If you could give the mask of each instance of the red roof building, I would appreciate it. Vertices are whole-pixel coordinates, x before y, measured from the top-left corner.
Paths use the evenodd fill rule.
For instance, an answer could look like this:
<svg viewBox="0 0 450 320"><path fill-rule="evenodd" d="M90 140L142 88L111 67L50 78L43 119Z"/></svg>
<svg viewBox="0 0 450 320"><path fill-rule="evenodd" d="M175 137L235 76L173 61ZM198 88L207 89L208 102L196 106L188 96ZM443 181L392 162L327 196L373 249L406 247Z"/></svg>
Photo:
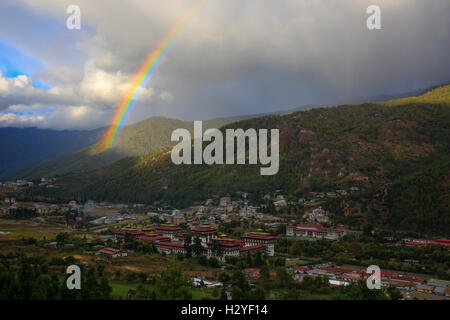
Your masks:
<svg viewBox="0 0 450 320"><path fill-rule="evenodd" d="M173 240L174 239L176 234L180 233L182 230L182 229L176 226L172 225L161 225L155 228L157 232L158 232L165 236L169 237Z"/></svg>
<svg viewBox="0 0 450 320"><path fill-rule="evenodd" d="M307 223L294 226L288 226L286 230L286 235L289 236L295 237L318 238L322 238L334 240L339 238L345 235L345 230L338 228L324 228L321 224L317 223Z"/></svg>
<svg viewBox="0 0 450 320"><path fill-rule="evenodd" d="M267 253L270 257L274 255L274 245L276 238L276 236L264 233L254 232L256 233L249 233L244 236L244 240L245 242L244 247L250 247L258 245L262 245L266 247L267 249Z"/></svg>
<svg viewBox="0 0 450 320"><path fill-rule="evenodd" d="M167 254L175 253L179 253L186 254L184 244L172 242L167 242L155 241L155 246L159 253L163 253L163 252Z"/></svg>
<svg viewBox="0 0 450 320"><path fill-rule="evenodd" d="M102 248L98 253L98 255L106 257L116 258L119 257L123 257L127 256L127 252L126 252L122 250L111 248Z"/></svg>

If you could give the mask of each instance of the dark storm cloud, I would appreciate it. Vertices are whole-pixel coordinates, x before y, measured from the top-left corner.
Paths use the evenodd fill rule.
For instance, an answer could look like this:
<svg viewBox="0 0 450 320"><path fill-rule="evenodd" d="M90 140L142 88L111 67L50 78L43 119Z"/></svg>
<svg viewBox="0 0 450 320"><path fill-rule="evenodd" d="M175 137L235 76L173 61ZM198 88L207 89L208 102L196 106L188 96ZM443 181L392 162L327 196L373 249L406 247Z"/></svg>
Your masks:
<svg viewBox="0 0 450 320"><path fill-rule="evenodd" d="M148 95L140 100L130 117L130 121L137 121L152 115L164 115L188 119L203 119L212 117L268 112L312 104L330 104L355 101L382 93L403 92L450 81L450 2L445 0L381 0L377 1L355 0L291 0L279 1L267 0L225 1L211 0L206 8L189 24L171 47L147 86ZM196 1L171 0L167 1L129 1L126 6L120 1L110 1L107 7L103 1L79 1L86 24L95 27L95 35L77 40L76 47L87 57L84 68L77 68L79 82L72 83L78 104L88 105L92 109L113 108L118 97L108 90L129 79L148 53L172 26ZM71 1L31 0L22 3L45 16L49 15L63 22L65 5ZM382 30L368 30L366 26L366 7L374 3L381 7ZM94 78L100 86L90 91ZM70 55L63 67L70 68ZM107 90L97 97L103 85Z"/></svg>

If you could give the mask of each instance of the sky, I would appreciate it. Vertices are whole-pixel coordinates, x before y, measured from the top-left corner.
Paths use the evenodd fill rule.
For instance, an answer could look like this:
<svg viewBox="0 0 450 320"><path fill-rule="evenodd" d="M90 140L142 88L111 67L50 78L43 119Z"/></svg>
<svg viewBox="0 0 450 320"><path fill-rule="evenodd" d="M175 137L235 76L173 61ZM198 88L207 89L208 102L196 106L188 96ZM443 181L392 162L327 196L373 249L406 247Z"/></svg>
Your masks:
<svg viewBox="0 0 450 320"><path fill-rule="evenodd" d="M330 105L356 101L381 94L401 93L450 82L450 1L446 0L226 0L211 0L183 30L164 56L150 80L142 90L139 98L128 118L128 124L143 120L151 116L164 116L188 120L202 120L210 118L264 113L291 109L307 105ZM0 127L35 127L61 130L70 129L92 129L108 125L122 97L130 88L130 82L143 61L185 13L197 4L199 0L68 0L1 0L0 5ZM381 8L381 30L368 30L366 8L374 3ZM66 26L68 5L79 5L81 12L81 30L69 30Z"/></svg>

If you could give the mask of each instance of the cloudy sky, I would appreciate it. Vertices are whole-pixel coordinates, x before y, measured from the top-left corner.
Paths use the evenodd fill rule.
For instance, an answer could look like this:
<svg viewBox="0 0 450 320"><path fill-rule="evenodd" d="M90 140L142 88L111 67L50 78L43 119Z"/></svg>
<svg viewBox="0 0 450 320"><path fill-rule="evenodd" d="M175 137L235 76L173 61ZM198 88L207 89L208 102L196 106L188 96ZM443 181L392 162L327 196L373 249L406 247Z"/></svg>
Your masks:
<svg viewBox="0 0 450 320"><path fill-rule="evenodd" d="M450 2L446 0L211 0L183 30L164 56L158 68L147 84L129 118L129 123L160 115L190 120L291 109L304 105L334 104L382 94L406 92L450 81ZM1 0L0 5L0 127L9 126L63 129L85 129L108 125L121 97L130 88L130 80L145 58L165 35L199 0ZM366 26L366 8L372 4L380 5L382 30L368 30ZM67 7L74 4L81 8L81 30L66 29Z"/></svg>

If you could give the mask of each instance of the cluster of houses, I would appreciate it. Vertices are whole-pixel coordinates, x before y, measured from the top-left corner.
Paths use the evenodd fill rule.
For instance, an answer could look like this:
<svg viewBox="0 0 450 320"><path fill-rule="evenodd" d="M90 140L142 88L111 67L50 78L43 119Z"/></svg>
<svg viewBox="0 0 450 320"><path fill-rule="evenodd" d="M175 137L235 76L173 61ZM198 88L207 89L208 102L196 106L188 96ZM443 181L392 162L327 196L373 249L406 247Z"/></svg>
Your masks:
<svg viewBox="0 0 450 320"><path fill-rule="evenodd" d="M314 209L308 214L309 220L314 222L325 223L329 222L328 212L326 211L321 207Z"/></svg>
<svg viewBox="0 0 450 320"><path fill-rule="evenodd" d="M381 283L382 287L394 286L403 291L414 291L450 297L450 281L434 279L425 280L406 275L404 275L394 272L387 272L381 271ZM299 281L303 280L305 276L309 276L313 277L320 276L328 276L331 286L344 286L348 285L352 282L356 282L362 280L366 280L369 275L365 269L358 269L346 267L339 267L326 265L324 266L316 266L312 267L302 266L295 266L291 268L294 278Z"/></svg>
<svg viewBox="0 0 450 320"><path fill-rule="evenodd" d="M296 281L303 281L306 276L311 277L326 276L329 280L330 287L347 286L351 283L362 280L366 280L369 275L365 269L361 269L348 267L339 267L328 264L320 264L322 265L301 266L297 266L288 267L288 271ZM450 297L450 281L435 279L425 280L393 272L385 272L381 271L381 283L382 287L396 287L401 290L410 292L413 291L441 296ZM249 268L243 270L243 273L250 278L259 278L261 271L259 268ZM275 276L275 271L270 270L270 277Z"/></svg>
<svg viewBox="0 0 450 320"><path fill-rule="evenodd" d="M211 224L216 224L219 222L237 221L243 219L249 219L253 218L260 219L265 219L265 214L260 212L258 207L250 205L246 199L244 198L233 200L229 197L223 197L218 200L218 203L215 204L213 199L207 199L204 205L192 206L182 210L175 209L170 212L157 212L148 213L149 216L157 216L165 223L178 225L184 223L191 224L197 222L207 222ZM242 197L246 196L246 193L242 193Z"/></svg>
<svg viewBox="0 0 450 320"><path fill-rule="evenodd" d="M120 210L128 207L128 205L118 204L120 205L112 205L105 203L95 203L94 201L90 200L83 204L81 204L74 200L67 203L59 203L59 204L39 202L19 202L13 197L8 197L1 201L0 202L0 214L8 215L13 213L18 209L22 209L34 211L41 216L60 214L64 214L68 212L76 212L88 215L96 208L103 208ZM114 216L105 216L92 220L91 223L95 225L116 223L128 219L135 220L135 215L124 215L118 214ZM53 180L45 180L46 183Z"/></svg>
<svg viewBox="0 0 450 320"><path fill-rule="evenodd" d="M33 211L35 211L38 215L43 216L47 215L56 214L56 213L61 214L70 211L72 205L66 204L53 204L38 202L18 202L13 198L5 198L2 205L0 205L0 213L7 215L13 214L19 209L23 209Z"/></svg>
<svg viewBox="0 0 450 320"><path fill-rule="evenodd" d="M357 192L361 190L358 186L353 186L348 188L348 190L339 189L334 191L324 192L310 192L296 202L292 201L287 201L284 195L279 194L280 190L276 190L275 195L268 194L264 195L263 200L268 201L272 201L272 203L277 210L281 208L286 207L290 205L294 206L298 204L310 203L314 202L319 199L330 198L336 198L341 196L345 196L351 193ZM363 177L357 176L352 180L363 182L367 182L366 179L368 177Z"/></svg>
<svg viewBox="0 0 450 320"><path fill-rule="evenodd" d="M136 220L137 218L135 215L126 213L128 214L120 214L109 216L103 216L99 218L90 221L91 224L97 225L110 224L119 223L128 220Z"/></svg>
<svg viewBox="0 0 450 320"><path fill-rule="evenodd" d="M402 240L405 245L410 246L424 246L437 245L449 247L450 245L450 240L446 239L438 239L434 240L417 238L406 238Z"/></svg>
<svg viewBox="0 0 450 320"><path fill-rule="evenodd" d="M41 178L39 182L35 183L26 179L18 179L15 181L9 181L3 182L5 183L0 182L0 188L6 189L7 190L16 191L20 189L27 188L31 188L36 186L43 187L51 188L55 187L54 182L57 180L54 178Z"/></svg>
<svg viewBox="0 0 450 320"><path fill-rule="evenodd" d="M116 239L122 239L128 233L135 237L137 241L153 243L158 252L169 254L176 253L187 254L187 245L193 245L196 238L199 238L205 256L210 257L214 256L223 262L227 256L238 256L246 254L250 252L260 251L272 257L275 253L274 246L276 236L266 233L260 231L247 233L242 239L234 239L223 234L219 234L217 228L206 224L191 228L190 233L191 243L185 243L186 239L186 235L180 227L170 224L163 224L156 227L149 227L138 230L134 228L126 227L119 230L113 233Z"/></svg>
<svg viewBox="0 0 450 320"><path fill-rule="evenodd" d="M397 243L395 238L391 236L387 236L383 238L386 245L390 245L394 244L397 245L401 245L403 244L410 247L420 247L435 246L437 245L446 247L450 247L450 240L441 238L432 240L432 239L417 238L407 237L409 238L404 238L399 241L397 241ZM412 261L414 260L410 260L408 261Z"/></svg>

